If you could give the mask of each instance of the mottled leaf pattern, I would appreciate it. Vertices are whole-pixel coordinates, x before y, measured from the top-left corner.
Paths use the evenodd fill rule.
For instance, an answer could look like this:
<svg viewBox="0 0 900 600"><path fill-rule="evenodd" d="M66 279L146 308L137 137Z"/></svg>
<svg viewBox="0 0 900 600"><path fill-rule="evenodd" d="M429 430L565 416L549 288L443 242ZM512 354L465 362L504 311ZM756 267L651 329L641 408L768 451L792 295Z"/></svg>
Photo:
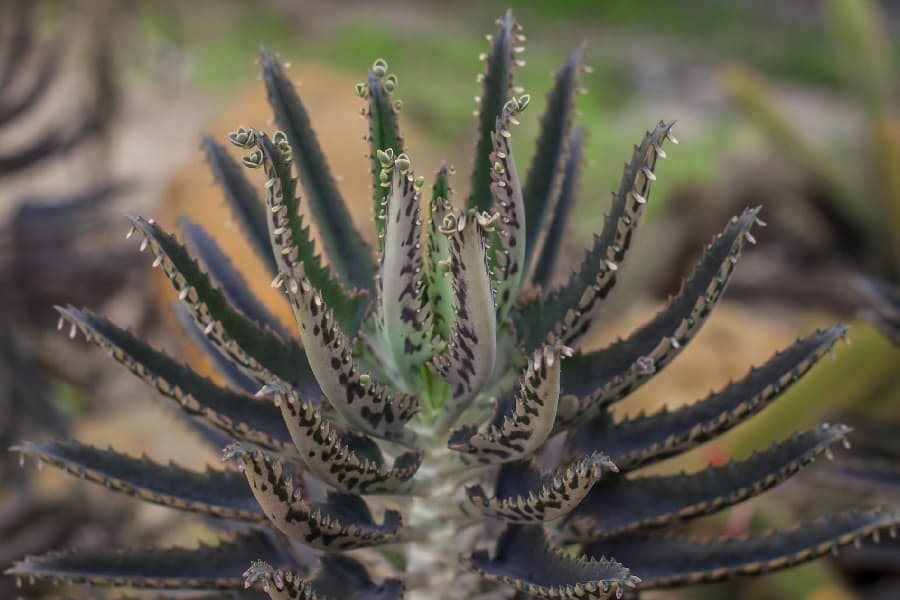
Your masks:
<svg viewBox="0 0 900 600"><path fill-rule="evenodd" d="M425 256L425 269L426 297L431 315L434 334L444 341L449 341L451 334L451 327L454 321L453 301L454 295L452 278L450 274L450 251L448 237L439 231L445 218L449 213L451 192L448 180L448 168L444 163L437 172L432 192L432 198L429 208L427 232L427 252Z"/></svg>

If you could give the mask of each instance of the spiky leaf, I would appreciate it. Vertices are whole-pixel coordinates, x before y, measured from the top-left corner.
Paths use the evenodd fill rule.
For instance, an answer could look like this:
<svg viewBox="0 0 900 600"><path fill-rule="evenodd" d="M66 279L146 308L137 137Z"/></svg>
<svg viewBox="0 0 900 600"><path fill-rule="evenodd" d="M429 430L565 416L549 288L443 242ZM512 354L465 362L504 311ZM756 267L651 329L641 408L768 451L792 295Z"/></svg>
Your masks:
<svg viewBox="0 0 900 600"><path fill-rule="evenodd" d="M386 79L395 80L396 76L392 75L385 77L386 63L379 61L368 71L366 87L367 109L366 114L368 125L369 158L371 165L376 233L376 248L379 253L384 251L386 243L383 237L386 219L385 204L391 188L380 179L383 168L378 153L390 151L394 157L404 153L403 140L400 134L397 113L392 98L392 92L385 87Z"/></svg>
<svg viewBox="0 0 900 600"><path fill-rule="evenodd" d="M355 228L311 126L309 116L292 83L285 75L281 66L272 54L264 50L261 56L264 80L276 121L286 133L291 146L295 164L307 196L310 209L318 227L326 256L341 280L356 289L370 289L374 281L374 263L371 249Z"/></svg>
<svg viewBox="0 0 900 600"><path fill-rule="evenodd" d="M431 314L434 334L444 341L449 341L451 334L451 327L454 321L453 302L453 280L449 274L450 258L449 240L440 230L445 217L449 214L451 191L448 180L448 169L446 164L442 164L436 175L432 191L432 199L429 207L425 264L426 272L425 276L426 294Z"/></svg>
<svg viewBox="0 0 900 600"><path fill-rule="evenodd" d="M375 583L362 564L348 556L335 554L327 554L320 559L321 567L313 574L308 576L294 570L276 569L261 561L255 561L245 574L247 587L260 581L272 600L399 600L403 598L403 583L396 579L386 579L380 584Z"/></svg>
<svg viewBox="0 0 900 600"><path fill-rule="evenodd" d="M52 441L44 443L26 442L12 449L26 455L32 455L45 462L84 479L106 486L110 490L134 496L142 500L174 508L223 518L250 521L263 521L265 516L247 486L244 477L238 472L207 469L202 472L190 470L172 463L162 465L145 457L137 458L110 450L103 450L73 441Z"/></svg>

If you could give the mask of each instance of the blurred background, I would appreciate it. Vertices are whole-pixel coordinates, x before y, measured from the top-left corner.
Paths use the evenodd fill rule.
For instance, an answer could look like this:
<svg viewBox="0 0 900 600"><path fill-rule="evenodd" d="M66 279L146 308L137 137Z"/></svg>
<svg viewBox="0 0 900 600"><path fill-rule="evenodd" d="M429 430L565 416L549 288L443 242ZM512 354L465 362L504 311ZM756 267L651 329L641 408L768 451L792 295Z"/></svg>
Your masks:
<svg viewBox="0 0 900 600"><path fill-rule="evenodd" d="M214 459L145 388L96 352L55 332L53 304L85 305L139 331L156 345L189 360L193 355L170 310L171 299L135 246L125 242L126 214L141 213L173 229L178 215L189 214L215 234L264 297L275 299L202 161L199 137L206 132L221 141L237 126L273 127L254 59L264 45L289 63L327 156L363 233L373 232L362 106L353 89L374 59L382 56L398 76L402 126L410 156L423 174L435 171L442 158L458 168L453 189L464 198L474 144L476 77L494 19L511 6L529 38L515 80L534 99L513 142L521 169L528 163L552 74L575 45L585 42L593 71L582 79L578 123L587 130L586 166L565 252L574 267L601 221L632 145L660 119L676 120L677 145L661 168L641 240L605 319L588 344L602 344L642 323L681 284L706 242L745 206L763 205L759 244L744 255L724 302L681 358L622 407L625 413L690 402L736 378L797 337L838 321L852 322L851 342L762 415L664 469L690 469L739 457L823 420L843 420L858 428L856 450L722 516L700 522L698 534L739 533L790 523L849 501L900 502L900 331L900 72L900 3L887 0L681 0L538 0L527 2L343 2L202 0L60 1L0 0L0 442L5 447L27 437L63 435L197 468ZM192 542L210 533L173 511L128 501L57 474L18 470L11 457L0 466L0 568L23 554L66 545ZM900 598L900 544L886 544L752 582L710 586L661 597L706 598ZM1 580L0 597L11 595L11 581Z"/></svg>

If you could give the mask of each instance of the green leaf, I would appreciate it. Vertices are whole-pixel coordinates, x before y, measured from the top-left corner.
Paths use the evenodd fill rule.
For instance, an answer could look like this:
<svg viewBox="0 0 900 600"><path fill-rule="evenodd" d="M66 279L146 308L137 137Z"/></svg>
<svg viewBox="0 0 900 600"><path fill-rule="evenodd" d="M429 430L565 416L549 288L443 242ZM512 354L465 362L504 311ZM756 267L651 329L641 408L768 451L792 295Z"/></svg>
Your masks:
<svg viewBox="0 0 900 600"><path fill-rule="evenodd" d="M557 429L565 429L601 413L609 405L619 401L648 381L674 360L700 330L707 318L723 295L746 241L754 241L749 231L757 219L758 209L746 209L740 218L734 217L723 231L706 248L691 277L684 281L681 289L655 317L628 336L598 351L575 355L564 373L562 386L565 394L577 396L577 402L563 403L558 417Z"/></svg>
<svg viewBox="0 0 900 600"><path fill-rule="evenodd" d="M550 292L546 298L535 298L523 306L515 316L518 334L527 352L552 337L569 346L575 347L578 341L588 330L600 307L616 283L618 270L628 254L648 200L658 158L665 156L661 147L664 141L671 138L672 123L660 122L652 132L647 132L640 145L634 147L631 160L625 167L618 192L613 195L612 208L606 216L602 232L594 237L594 242L581 264L566 284Z"/></svg>
<svg viewBox="0 0 900 600"><path fill-rule="evenodd" d="M392 98L392 92L385 88L385 78L383 72L380 77L371 69L367 77L367 90L366 95L368 106L366 114L368 125L369 158L371 166L377 247L378 252L384 252L385 212L386 201L391 188L380 179L383 166L379 157L379 153L390 151L391 156L396 157L404 152L403 139L400 134L397 113ZM396 78L392 74L387 78ZM387 65L381 61L386 70Z"/></svg>
<svg viewBox="0 0 900 600"><path fill-rule="evenodd" d="M494 558L490 557L486 551L474 552L470 559L471 566L489 581L498 581L512 586L521 591L543 598L604 600L610 598L619 598L627 588L634 588L639 579L631 575L629 569L614 560L603 558L596 560L571 557L561 548L551 546L542 527L537 526L509 525L499 537Z"/></svg>
<svg viewBox="0 0 900 600"><path fill-rule="evenodd" d="M537 259L540 246L549 233L562 199L563 184L570 169L571 139L570 133L575 111L575 101L582 69L583 45L572 51L554 78L554 84L546 99L546 109L540 120L540 132L524 186L526 271L530 271Z"/></svg>
<svg viewBox="0 0 900 600"><path fill-rule="evenodd" d="M434 356L433 367L451 386L451 395L436 423L437 430L447 430L452 426L486 384L494 368L497 325L493 293L485 252L484 227L489 222L485 216L471 210L465 213L445 215L440 231L448 237L450 253L450 271L454 293L453 311L454 321L447 353Z"/></svg>
<svg viewBox="0 0 900 600"><path fill-rule="evenodd" d="M283 341L273 332L262 329L252 321L230 306L222 292L214 286L185 248L174 236L163 231L154 221L132 216L132 226L143 234L141 249L149 248L155 257L154 265L160 266L182 302L206 336L246 373L264 385L277 378L287 382L307 395L315 397L321 393L310 369L303 349L292 340Z"/></svg>
<svg viewBox="0 0 900 600"><path fill-rule="evenodd" d="M561 185L556 203L552 211L545 221L546 232L539 238L541 242L532 256L532 269L529 276L531 287L542 290L549 289L558 265L558 257L566 229L574 206L584 160L583 153L586 132L583 128L578 128L571 136L568 147Z"/></svg>
<svg viewBox="0 0 900 600"><path fill-rule="evenodd" d="M252 560L260 559L277 564L292 564L283 550L275 545L267 532L254 530L248 533L239 534L232 539L222 538L214 545L201 545L194 549L176 547L129 550L116 550L104 549L55 552L18 561L7 573L22 578L50 579L57 583L66 582L108 586L165 589L243 589L243 573Z"/></svg>
<svg viewBox="0 0 900 600"><path fill-rule="evenodd" d="M846 333L846 326L835 326L798 341L790 347L776 354L761 367L752 369L745 377L700 401L671 411L666 408L652 415L641 415L615 423L608 412L576 429L568 442L569 454L589 454L596 451L606 451L621 470L632 469L686 451L725 432L761 411L787 390L817 363Z"/></svg>
<svg viewBox="0 0 900 600"><path fill-rule="evenodd" d="M710 541L670 535L636 534L602 540L585 547L586 556L613 556L627 564L642 581L639 589L651 589L689 585L743 575L758 575L794 566L838 550L841 547L870 536L877 538L878 532L887 529L895 530L900 520L900 514L888 511L875 510L866 512L851 511L805 523L789 530L768 532L739 538L722 538Z"/></svg>
<svg viewBox="0 0 900 600"><path fill-rule="evenodd" d="M444 341L449 341L451 334L451 327L455 318L452 304L453 294L453 280L449 274L450 256L449 240L440 230L445 217L450 211L451 190L449 186L447 165L443 163L437 172L432 192L432 200L429 208L425 265L426 295L431 314L434 334Z"/></svg>
<svg viewBox="0 0 900 600"><path fill-rule="evenodd" d="M485 515L511 523L528 524L547 522L565 516L578 506L602 476L603 470L617 470L605 455L595 454L588 457L583 457L568 465L558 467L552 472L542 473L536 461L506 464L499 470L494 496L490 499L479 484L466 489L469 501Z"/></svg>
<svg viewBox="0 0 900 600"><path fill-rule="evenodd" d="M402 393L374 380L370 373L362 371L351 352L352 344L335 319L331 310L319 292L305 275L303 263L295 263L291 272L280 278L282 286L288 297L306 349L310 366L329 403L348 423L366 433L408 445L416 445L416 435L404 426L419 410L419 396Z"/></svg>
<svg viewBox="0 0 900 600"><path fill-rule="evenodd" d="M275 449L289 448L290 438L276 407L247 395L234 392L220 387L164 354L152 348L126 330L117 327L104 318L72 308L56 307L62 318L72 324L72 332L81 331L87 340L108 351L114 359L152 387L162 395L175 401L184 412L201 418L232 437Z"/></svg>
<svg viewBox="0 0 900 600"><path fill-rule="evenodd" d="M399 163L404 159L399 159L391 167L390 192L386 201L387 220L384 231L384 247L381 254L379 277L379 308L380 326L389 346L393 364L401 381L413 382L419 377L420 369L433 354L431 345L432 329L428 304L424 297L423 253L421 241L420 195L413 172Z"/></svg>
<svg viewBox="0 0 900 600"><path fill-rule="evenodd" d="M265 520L265 516L248 488L244 477L238 472L207 469L202 472L186 469L173 463L162 465L144 457L136 458L111 450L103 450L74 441L55 441L40 443L26 441L11 449L23 455L33 455L43 462L55 466L83 479L103 485L108 489L136 497L144 501L182 510L223 518L257 522Z"/></svg>
<svg viewBox="0 0 900 600"><path fill-rule="evenodd" d="M643 527L655 527L719 511L757 495L783 482L820 456L831 452L830 447L840 441L845 441L850 429L842 425L824 425L815 430L799 433L744 460L730 462L722 466L708 468L695 473L615 479L594 487L587 497L570 516L564 537L570 541L591 542L602 537L615 535Z"/></svg>
<svg viewBox="0 0 900 600"><path fill-rule="evenodd" d="M358 327L366 307L367 292L347 291L340 281L334 278L330 268L322 263L316 251L308 226L304 226L299 211L299 200L296 194L296 180L292 177L289 156L271 141L263 132L253 131L253 140L259 147L262 154L262 165L267 178L266 189L267 224L271 245L279 272L289 272L298 261L303 263L308 277L329 303L342 326L354 332Z"/></svg>
<svg viewBox="0 0 900 600"><path fill-rule="evenodd" d="M551 433L557 410L559 395L560 364L569 349L556 345L543 347L534 353L518 383L514 406L505 407L498 403L497 409L486 430L480 432L473 426L465 426L452 433L448 445L451 449L466 453L462 459L483 464L494 464L527 459L540 449Z"/></svg>
<svg viewBox="0 0 900 600"><path fill-rule="evenodd" d="M269 240L264 204L256 189L246 176L242 168L228 153L226 149L205 135L202 143L206 153L208 163L216 181L222 188L226 199L234 215L241 224L241 228L257 255L264 262L271 277L278 273Z"/></svg>
<svg viewBox="0 0 900 600"><path fill-rule="evenodd" d="M237 460L257 501L273 526L293 540L321 550L342 551L390 543L396 535L400 526L400 514L390 510L385 512L382 525L375 523L367 505L361 497L347 494L329 493L324 502L310 502L306 497L299 477L296 485L281 463L259 450L249 450L236 443L223 450L223 459Z"/></svg>
<svg viewBox="0 0 900 600"><path fill-rule="evenodd" d="M281 66L269 52L264 50L261 56L264 80L276 121L287 134L300 178L306 192L310 209L318 227L325 254L341 281L357 289L372 289L374 282L374 261L371 249L355 228L311 126L309 117L292 83L284 74Z"/></svg>
<svg viewBox="0 0 900 600"><path fill-rule="evenodd" d="M516 32L522 29L514 19L510 10L497 22L498 30L491 36L489 52L484 56L485 69L482 82L482 92L479 100L477 138L474 163L471 178L471 190L467 206L481 211L488 210L492 204L492 195L490 190L492 162L489 157L492 151L491 134L495 126L495 120L499 116L504 105L511 97L513 90L513 71L515 62L516 42L519 36Z"/></svg>

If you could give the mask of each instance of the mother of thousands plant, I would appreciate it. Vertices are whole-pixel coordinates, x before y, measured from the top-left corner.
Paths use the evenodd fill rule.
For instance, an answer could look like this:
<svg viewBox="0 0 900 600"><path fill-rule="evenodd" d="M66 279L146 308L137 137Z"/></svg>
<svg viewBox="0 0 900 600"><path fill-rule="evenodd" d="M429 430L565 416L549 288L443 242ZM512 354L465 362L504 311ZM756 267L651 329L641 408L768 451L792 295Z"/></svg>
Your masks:
<svg viewBox="0 0 900 600"><path fill-rule="evenodd" d="M696 334L722 295L758 215L748 208L709 243L694 271L664 309L626 338L589 353L577 348L615 284L644 212L672 125L661 121L635 146L603 226L580 265L563 285L550 287L581 167L584 133L571 127L583 53L578 48L567 57L548 96L535 156L523 183L510 147L511 128L530 100L512 85L523 36L510 13L498 21L485 60L471 192L465 201L454 200L445 166L437 170L430 197L423 200L424 178L415 175L399 132L392 93L398 81L379 58L356 91L366 101L377 235L375 252L355 230L297 94L271 53L260 59L270 102L283 133L240 128L228 138L248 153L242 163L263 172L265 202L241 169L214 140L204 140L207 157L226 197L296 317L298 338L283 329L199 224L182 221L185 246L150 219L132 218L132 225L177 292L181 319L231 383L220 387L100 316L70 307L57 309L75 337L78 331L178 406L210 442L224 448L225 467L198 472L69 441L25 442L17 451L143 500L198 513L223 530L219 543L194 549L68 551L23 559L10 570L14 575L74 583L174 590L232 590L235 597L312 598L604 598L786 568L897 525L900 514L881 510L847 512L760 536L700 541L671 530L675 524L724 509L773 487L844 439L850 429L834 424L805 431L742 460L692 473L645 475L638 470L698 446L764 409L804 374L846 333L842 325L815 332L705 399L676 409L616 420L610 409L670 363ZM320 234L323 262L299 213L298 177Z"/></svg>

